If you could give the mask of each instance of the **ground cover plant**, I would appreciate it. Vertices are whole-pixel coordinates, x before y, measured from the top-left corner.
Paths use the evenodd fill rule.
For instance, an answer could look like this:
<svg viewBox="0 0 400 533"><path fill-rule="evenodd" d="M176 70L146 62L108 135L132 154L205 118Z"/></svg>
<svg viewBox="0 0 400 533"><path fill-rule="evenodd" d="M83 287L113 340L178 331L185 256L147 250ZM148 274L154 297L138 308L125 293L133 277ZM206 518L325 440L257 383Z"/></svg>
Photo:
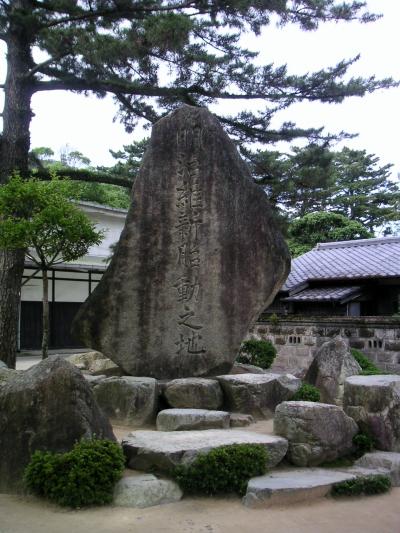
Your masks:
<svg viewBox="0 0 400 533"><path fill-rule="evenodd" d="M199 455L191 465L180 465L175 468L173 476L180 486L184 493L192 493L209 495L235 493L241 495L245 493L249 479L266 473L267 451L262 445L252 444L236 444L238 445L224 446L212 450L208 453Z"/></svg>
<svg viewBox="0 0 400 533"><path fill-rule="evenodd" d="M334 496L347 496L370 495L385 493L389 491L392 485L390 477L385 475L372 475L364 478L357 478L337 483L333 485L331 493Z"/></svg>
<svg viewBox="0 0 400 533"><path fill-rule="evenodd" d="M362 370L361 375L379 375L385 373L377 367L360 351L356 349L352 348L351 353L356 360L360 366Z"/></svg>
<svg viewBox="0 0 400 533"><path fill-rule="evenodd" d="M270 368L276 356L277 352L275 347L270 341L251 339L243 343L241 347L240 353L237 359L237 362L245 364L251 364L266 369Z"/></svg>
<svg viewBox="0 0 400 533"><path fill-rule="evenodd" d="M123 452L118 444L107 440L94 439L92 440L83 440L75 444L72 450L63 454L41 451L37 451L33 454L30 462L25 471L24 479L27 489L34 494L44 497L60 505L76 508L92 505L103 505L112 502L114 485L121 478L125 462Z"/></svg>
<svg viewBox="0 0 400 533"><path fill-rule="evenodd" d="M291 401L303 401L320 402L320 392L318 388L312 385L305 383L303 383L296 393L295 393Z"/></svg>

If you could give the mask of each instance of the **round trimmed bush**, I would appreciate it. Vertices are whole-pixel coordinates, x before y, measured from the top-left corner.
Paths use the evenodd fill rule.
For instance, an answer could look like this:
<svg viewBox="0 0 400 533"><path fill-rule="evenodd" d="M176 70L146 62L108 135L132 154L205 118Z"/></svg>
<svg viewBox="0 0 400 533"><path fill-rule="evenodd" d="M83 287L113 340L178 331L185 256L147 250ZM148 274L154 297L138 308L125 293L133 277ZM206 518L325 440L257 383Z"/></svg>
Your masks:
<svg viewBox="0 0 400 533"><path fill-rule="evenodd" d="M229 446L223 446L212 450L208 453L198 455L191 465L178 465L172 474L184 492L210 495L232 493L244 494L246 490L249 479L253 477L262 475L266 473L267 452L264 446L256 444L238 444Z"/></svg>
<svg viewBox="0 0 400 533"><path fill-rule="evenodd" d="M291 400L294 401L301 401L320 402L320 392L318 388L312 385L305 383L303 383Z"/></svg>
<svg viewBox="0 0 400 533"><path fill-rule="evenodd" d="M33 454L30 462L25 471L24 477L27 488L36 495L43 496L61 505L76 508L91 505L100 505L112 503L114 484L121 478L125 462L122 450L118 444L107 440L83 440L75 444L72 450L64 454L38 451Z"/></svg>
<svg viewBox="0 0 400 533"><path fill-rule="evenodd" d="M276 356L277 352L275 347L270 341L251 339L243 343L241 347L237 362L247 364L251 364L266 369L270 368Z"/></svg>

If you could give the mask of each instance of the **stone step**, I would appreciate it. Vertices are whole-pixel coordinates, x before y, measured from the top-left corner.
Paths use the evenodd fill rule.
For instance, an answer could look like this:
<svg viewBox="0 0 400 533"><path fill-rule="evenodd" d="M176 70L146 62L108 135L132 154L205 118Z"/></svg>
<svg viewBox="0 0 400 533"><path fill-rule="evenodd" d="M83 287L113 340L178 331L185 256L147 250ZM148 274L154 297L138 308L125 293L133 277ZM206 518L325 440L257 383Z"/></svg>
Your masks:
<svg viewBox="0 0 400 533"><path fill-rule="evenodd" d="M333 484L344 481L361 477L380 474L388 474L388 471L384 469L376 469L356 468L355 467L340 469L304 468L279 470L267 475L253 478L249 481L247 491L242 501L245 506L253 508L266 507L277 505L285 505L299 502L312 500L323 497L330 493Z"/></svg>
<svg viewBox="0 0 400 533"><path fill-rule="evenodd" d="M156 419L157 430L162 431L202 430L213 429L228 429L230 426L230 416L228 412L222 411L199 409L182 409L176 408L174 409L166 409L159 412Z"/></svg>
<svg viewBox="0 0 400 533"><path fill-rule="evenodd" d="M161 471L167 471L179 464L187 464L191 462L201 453L206 453L213 449L234 444L259 444L264 445L268 453L267 467L271 468L279 464L287 452L288 442L284 438L247 431L232 429L216 429L212 430L164 432L140 430L132 432L122 440L122 445L129 467L137 470L148 471L156 470Z"/></svg>
<svg viewBox="0 0 400 533"><path fill-rule="evenodd" d="M400 453L390 452L377 451L366 454L356 461L356 465L363 467L370 468L384 468L388 470L391 477L393 487L394 486L400 486Z"/></svg>
<svg viewBox="0 0 400 533"><path fill-rule="evenodd" d="M170 480L159 479L155 476L151 474L143 474L130 477L130 476L122 478L116 485L114 491L114 497L113 504L117 506L139 508L146 508L152 506L176 502L182 498L182 491L176 483Z"/></svg>

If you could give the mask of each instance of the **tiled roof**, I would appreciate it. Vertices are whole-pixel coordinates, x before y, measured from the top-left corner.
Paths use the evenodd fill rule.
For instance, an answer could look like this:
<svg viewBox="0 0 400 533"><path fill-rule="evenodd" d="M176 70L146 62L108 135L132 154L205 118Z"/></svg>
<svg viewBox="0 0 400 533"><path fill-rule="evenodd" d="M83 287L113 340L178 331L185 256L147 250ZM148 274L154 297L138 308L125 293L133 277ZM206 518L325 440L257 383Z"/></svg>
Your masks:
<svg viewBox="0 0 400 533"><path fill-rule="evenodd" d="M400 277L400 237L388 237L386 238L379 238L318 244L313 250L293 260L290 274L282 290L289 290L310 280L321 280L340 279L347 280L369 278Z"/></svg>
<svg viewBox="0 0 400 533"><path fill-rule="evenodd" d="M359 295L361 291L361 288L357 286L351 287L329 287L306 289L292 296L283 299L283 301L311 302L341 301Z"/></svg>

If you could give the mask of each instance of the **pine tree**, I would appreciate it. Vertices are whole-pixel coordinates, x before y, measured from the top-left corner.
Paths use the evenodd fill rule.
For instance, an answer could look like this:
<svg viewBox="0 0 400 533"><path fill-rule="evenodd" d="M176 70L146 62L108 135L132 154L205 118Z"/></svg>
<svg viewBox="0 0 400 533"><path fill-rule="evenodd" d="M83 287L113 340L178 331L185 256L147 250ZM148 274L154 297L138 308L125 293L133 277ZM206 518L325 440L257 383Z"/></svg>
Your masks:
<svg viewBox="0 0 400 533"><path fill-rule="evenodd" d="M393 81L355 78L345 81L346 72L355 60L343 61L329 69L300 76L289 75L285 66L255 65L256 54L240 46L240 37L247 32L257 33L275 17L281 23L296 22L305 30L315 29L321 22L359 19L364 23L377 18L365 12L365 3L356 1L337 3L333 0L232 0L228 2L213 0L1 0L0 5L0 37L7 45L7 73L4 88L3 129L0 146L0 183L5 183L16 169L24 177L29 175L30 122L32 117L31 100L34 94L45 91L64 90L95 94L101 98L110 92L119 105L119 115L128 130L132 130L140 118L152 122L182 102L194 105L207 106L220 100L238 101L256 99L266 103L259 113L241 112L219 117L228 131L240 141L254 139L264 142L322 134L319 130L304 130L292 124L284 124L276 130L271 130L270 123L276 111L299 101L341 102L346 96L357 95L392 85ZM24 254L23 250L0 253L0 359L15 361L16 325ZM34 59L34 50L41 50L41 62ZM81 169L76 169L75 178L81 174Z"/></svg>

